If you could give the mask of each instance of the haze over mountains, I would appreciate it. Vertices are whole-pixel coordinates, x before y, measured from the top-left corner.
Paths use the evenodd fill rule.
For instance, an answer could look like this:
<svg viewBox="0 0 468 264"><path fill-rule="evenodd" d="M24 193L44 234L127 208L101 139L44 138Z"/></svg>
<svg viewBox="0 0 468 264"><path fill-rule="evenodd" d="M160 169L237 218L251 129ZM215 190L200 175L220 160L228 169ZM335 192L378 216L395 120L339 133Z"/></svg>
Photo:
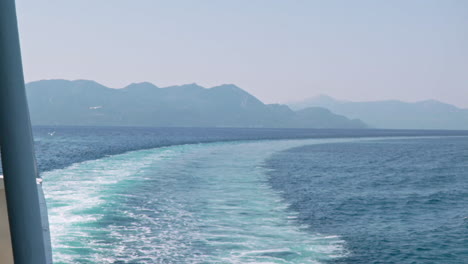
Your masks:
<svg viewBox="0 0 468 264"><path fill-rule="evenodd" d="M121 89L108 88L94 81L82 80L71 81L65 80L43 80L29 83L26 87L30 108L32 123L36 125L74 125L97 126L142 126L179 127L260 127L283 128L368 128L413 129L461 129L468 130L468 109L462 109L452 105L433 100L429 100L411 103L394 100L363 102L342 101L323 95L287 105L273 104L265 104L247 92L232 84L222 85L207 89L196 84L190 84L160 88L150 83L135 83Z"/></svg>
<svg viewBox="0 0 468 264"><path fill-rule="evenodd" d="M292 109L297 110L303 109L309 107L321 107L326 108L335 113L343 115L349 118L358 118L373 128L410 129L452 129L456 130L461 129L468 130L468 109L462 109L452 105L433 100L429 100L411 103L394 100L361 102L341 101L325 95L321 95L303 101L289 104Z"/></svg>
<svg viewBox="0 0 468 264"><path fill-rule="evenodd" d="M271 104L265 104L250 94L235 85L230 84L222 85L207 89L196 84L191 84L161 88L149 83L141 83L133 84L121 89L114 89L106 87L93 81L81 80L74 81L60 80L45 80L28 83L26 88L33 125L75 125L98 126L150 126L169 127L173 126L184 127L261 127L284 128L366 128L365 124L359 120L351 120L343 116L337 115L322 107L312 107L294 111L285 105Z"/></svg>

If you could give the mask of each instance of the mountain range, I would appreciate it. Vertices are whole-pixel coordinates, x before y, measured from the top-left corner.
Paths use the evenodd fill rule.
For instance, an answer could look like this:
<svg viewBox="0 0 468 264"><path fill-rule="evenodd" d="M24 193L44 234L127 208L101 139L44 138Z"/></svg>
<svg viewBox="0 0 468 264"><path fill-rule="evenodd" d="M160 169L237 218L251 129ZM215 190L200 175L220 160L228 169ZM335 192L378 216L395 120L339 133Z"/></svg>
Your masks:
<svg viewBox="0 0 468 264"><path fill-rule="evenodd" d="M357 119L350 119L333 113L327 109L320 107L303 107L299 110L295 111L285 105L273 104L265 104L247 92L232 84L227 84L209 88L205 88L195 84L191 84L161 88L147 82L132 84L120 89L109 88L93 81L85 80L43 80L26 84L26 88L33 125L70 125L93 126L134 126L183 127L260 127L283 128L366 128L366 124Z"/></svg>
<svg viewBox="0 0 468 264"><path fill-rule="evenodd" d="M321 95L302 101L289 104L290 108L296 111L310 107L323 107L337 114L343 115L349 118L358 118L373 128L406 129L441 129L468 130L468 109L464 109L435 100L428 100L416 102L404 102L396 100L361 102L355 102L338 100L326 95Z"/></svg>

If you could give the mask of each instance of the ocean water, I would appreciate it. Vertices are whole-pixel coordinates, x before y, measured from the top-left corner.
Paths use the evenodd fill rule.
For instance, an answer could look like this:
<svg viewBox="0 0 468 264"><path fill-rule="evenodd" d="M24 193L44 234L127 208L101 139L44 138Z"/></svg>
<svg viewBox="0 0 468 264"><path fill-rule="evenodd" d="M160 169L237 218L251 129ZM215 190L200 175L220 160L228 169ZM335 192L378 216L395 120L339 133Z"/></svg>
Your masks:
<svg viewBox="0 0 468 264"><path fill-rule="evenodd" d="M269 169L269 183L290 204L289 211L297 213L297 224L309 226L309 231L324 234L337 234L346 242L345 247L348 252L344 257L335 259L330 263L468 263L468 137L437 137L435 138L385 139L299 146L273 154L266 163Z"/></svg>
<svg viewBox="0 0 468 264"><path fill-rule="evenodd" d="M55 263L465 263L468 256L468 133L459 131L329 130L279 129L183 129L38 127L35 132L38 162L48 205Z"/></svg>

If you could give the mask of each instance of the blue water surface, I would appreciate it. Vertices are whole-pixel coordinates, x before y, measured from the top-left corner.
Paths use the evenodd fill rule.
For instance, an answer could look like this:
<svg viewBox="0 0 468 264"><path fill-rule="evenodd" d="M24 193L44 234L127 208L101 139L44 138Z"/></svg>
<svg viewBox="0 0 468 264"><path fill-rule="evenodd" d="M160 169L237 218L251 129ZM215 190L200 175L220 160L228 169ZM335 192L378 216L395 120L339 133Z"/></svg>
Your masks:
<svg viewBox="0 0 468 264"><path fill-rule="evenodd" d="M346 242L346 248L349 252L346 257L332 260L333 263L468 263L468 137L453 138L441 137L441 138L359 141L353 142L302 146L274 154L266 163L270 171L269 183L290 203L289 209L298 213L298 222L309 226L311 232L340 235Z"/></svg>
<svg viewBox="0 0 468 264"><path fill-rule="evenodd" d="M467 131L265 129L215 128L150 128L34 127L37 158L49 209L55 263L466 263L467 253L467 135Z"/></svg>
<svg viewBox="0 0 468 264"><path fill-rule="evenodd" d="M316 129L293 129L243 128L160 128L126 127L58 127L39 126L33 128L39 171L45 171L65 167L73 163L96 159L129 151L175 145L212 142L243 140L288 139L312 138L367 137L385 136L456 135L467 135L468 131L451 131L403 130L370 130Z"/></svg>

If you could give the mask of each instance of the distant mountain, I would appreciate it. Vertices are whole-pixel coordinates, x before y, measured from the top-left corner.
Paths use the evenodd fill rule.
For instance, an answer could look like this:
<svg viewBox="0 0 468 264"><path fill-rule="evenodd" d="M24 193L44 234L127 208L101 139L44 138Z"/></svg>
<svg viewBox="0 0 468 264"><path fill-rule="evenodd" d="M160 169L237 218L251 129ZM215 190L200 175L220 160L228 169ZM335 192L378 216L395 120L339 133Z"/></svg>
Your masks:
<svg viewBox="0 0 468 264"><path fill-rule="evenodd" d="M230 84L222 85L207 89L196 84L191 84L161 88L149 83L135 83L121 89L114 89L106 87L93 81L81 80L74 81L62 80L44 80L27 84L26 87L31 115L32 123L36 125L67 125L112 126L207 127L232 127L325 128L366 128L365 124L359 120L350 120L340 115L336 115L325 109L314 107L295 112L285 105L266 105L250 94L235 85Z"/></svg>
<svg viewBox="0 0 468 264"><path fill-rule="evenodd" d="M468 129L468 109L464 109L458 108L452 105L433 100L429 100L411 103L394 100L381 101L361 102L340 101L325 95L321 95L300 102L289 104L292 109L297 110L303 109L309 107L323 107L328 109L337 114L343 115L349 118L359 118L371 127L378 128L405 129Z"/></svg>

